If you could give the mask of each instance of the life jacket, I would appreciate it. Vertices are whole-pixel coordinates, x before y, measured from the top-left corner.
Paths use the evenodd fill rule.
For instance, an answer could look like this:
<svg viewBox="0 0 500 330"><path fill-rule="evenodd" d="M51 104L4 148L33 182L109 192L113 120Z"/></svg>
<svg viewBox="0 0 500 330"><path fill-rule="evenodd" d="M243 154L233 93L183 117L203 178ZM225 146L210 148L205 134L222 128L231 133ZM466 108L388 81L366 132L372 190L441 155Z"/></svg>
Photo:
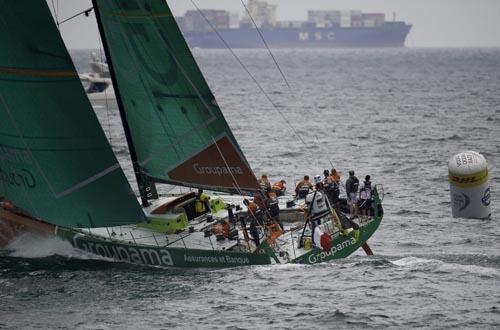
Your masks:
<svg viewBox="0 0 500 330"><path fill-rule="evenodd" d="M260 209L259 208L257 204L253 202L249 202L248 206L247 206L249 214L253 216L255 216Z"/></svg>
<svg viewBox="0 0 500 330"><path fill-rule="evenodd" d="M248 211L248 215L250 222L250 230L256 230L258 225L260 225L263 223L262 218L262 214L260 209L258 205L257 204L253 202L249 202L248 207L247 205Z"/></svg>
<svg viewBox="0 0 500 330"><path fill-rule="evenodd" d="M338 192L339 190L339 186L337 181L334 181L330 176L324 179L324 188L325 192Z"/></svg>
<svg viewBox="0 0 500 330"><path fill-rule="evenodd" d="M283 196L286 190L286 185L282 181L278 181L272 185L271 192L268 194L270 198L276 197L277 196Z"/></svg>
<svg viewBox="0 0 500 330"><path fill-rule="evenodd" d="M268 234L267 241L270 245L271 244L280 236L284 233L283 232L278 224L277 224L274 223L267 226L267 236Z"/></svg>
<svg viewBox="0 0 500 330"><path fill-rule="evenodd" d="M217 235L223 234L224 231L223 226L223 225L219 223L215 223L217 224L212 225L211 230L212 234Z"/></svg>
<svg viewBox="0 0 500 330"><path fill-rule="evenodd" d="M223 225L222 223L222 228L224 236L227 238L229 237L230 227L229 223L228 221L224 221Z"/></svg>
<svg viewBox="0 0 500 330"><path fill-rule="evenodd" d="M280 181L277 182L272 185L272 189L275 190L283 190L284 188L284 183Z"/></svg>
<svg viewBox="0 0 500 330"><path fill-rule="evenodd" d="M206 203L209 198L208 195L207 196L204 192L197 196L195 203L195 209L196 213L203 213L207 211Z"/></svg>
<svg viewBox="0 0 500 330"><path fill-rule="evenodd" d="M327 210L327 208L324 194L317 190L315 192L311 192L307 197L306 199L306 203L309 203L309 208L312 215L318 214L323 212Z"/></svg>
<svg viewBox="0 0 500 330"><path fill-rule="evenodd" d="M269 191L271 189L271 185L268 179L264 178L262 178L258 180L259 185L261 189L265 191Z"/></svg>
<svg viewBox="0 0 500 330"><path fill-rule="evenodd" d="M305 198L309 192L309 190L313 187L309 180L304 180L300 182L299 183L296 188L296 194L301 198Z"/></svg>
<svg viewBox="0 0 500 330"><path fill-rule="evenodd" d="M253 202L254 203L257 205L260 210L265 210L267 206L266 205L264 201L264 200L259 197L254 197Z"/></svg>
<svg viewBox="0 0 500 330"><path fill-rule="evenodd" d="M339 176L338 172L334 172L336 173L332 173L330 176L331 180L337 183L337 185L340 181L340 174Z"/></svg>
<svg viewBox="0 0 500 330"><path fill-rule="evenodd" d="M273 191L272 191L268 193L268 197L272 199L277 197L277 194Z"/></svg>
<svg viewBox="0 0 500 330"><path fill-rule="evenodd" d="M269 212L271 217L275 218L275 217L279 216L279 211L280 213L279 206L279 202L277 198L271 198L267 200L268 208Z"/></svg>

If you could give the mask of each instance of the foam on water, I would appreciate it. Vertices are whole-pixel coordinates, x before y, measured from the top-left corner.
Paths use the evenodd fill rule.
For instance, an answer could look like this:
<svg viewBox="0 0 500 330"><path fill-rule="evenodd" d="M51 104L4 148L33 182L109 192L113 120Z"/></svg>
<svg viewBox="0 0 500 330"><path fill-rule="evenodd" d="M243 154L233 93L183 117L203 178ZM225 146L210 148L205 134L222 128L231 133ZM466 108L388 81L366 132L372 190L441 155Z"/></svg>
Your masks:
<svg viewBox="0 0 500 330"><path fill-rule="evenodd" d="M406 269L438 272L459 273L468 273L483 276L496 277L500 277L500 270L496 268L479 266L477 265L465 264L451 263L436 259L428 259L416 257L406 257L391 262L395 265Z"/></svg>
<svg viewBox="0 0 500 330"><path fill-rule="evenodd" d="M418 268L422 266L426 266L435 264L436 260L427 259L415 257L405 257L391 262L396 265L401 267L414 268Z"/></svg>
<svg viewBox="0 0 500 330"><path fill-rule="evenodd" d="M458 272L463 272L483 276L498 278L500 278L500 270L496 268L485 267L474 265L469 265L453 264L443 263L439 269L443 271L448 271L453 273Z"/></svg>
<svg viewBox="0 0 500 330"><path fill-rule="evenodd" d="M54 236L45 237L30 233L24 233L16 238L7 245L6 249L8 252L8 256L20 258L44 258L57 255L60 256L70 258L86 260L90 259L101 260L109 260L109 259L77 249L73 248L70 243Z"/></svg>
<svg viewBox="0 0 500 330"><path fill-rule="evenodd" d="M306 265L296 264L288 263L290 264L282 264L258 266L255 267L255 271L260 273L277 272L295 270L299 270L303 268L303 267L307 267Z"/></svg>

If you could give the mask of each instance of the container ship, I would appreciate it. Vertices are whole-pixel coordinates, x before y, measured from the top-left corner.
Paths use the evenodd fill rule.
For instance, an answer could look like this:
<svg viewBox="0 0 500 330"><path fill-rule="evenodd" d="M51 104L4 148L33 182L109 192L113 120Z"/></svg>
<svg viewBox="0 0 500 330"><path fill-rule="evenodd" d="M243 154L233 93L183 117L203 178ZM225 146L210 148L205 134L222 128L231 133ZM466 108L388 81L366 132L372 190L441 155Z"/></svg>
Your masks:
<svg viewBox="0 0 500 330"><path fill-rule="evenodd" d="M404 47L406 38L412 26L403 21L396 21L394 13L392 21L386 21L385 13L364 13L359 10L342 11L338 10L308 10L308 21L277 21L276 16L277 6L260 0L249 0L246 7L248 11L239 20L239 15L223 10L206 9L198 10L188 10L184 16L176 18L182 32L190 47L211 48L225 48L225 42L232 48L260 48L265 46L257 30L257 26L268 45L274 48L340 47Z"/></svg>

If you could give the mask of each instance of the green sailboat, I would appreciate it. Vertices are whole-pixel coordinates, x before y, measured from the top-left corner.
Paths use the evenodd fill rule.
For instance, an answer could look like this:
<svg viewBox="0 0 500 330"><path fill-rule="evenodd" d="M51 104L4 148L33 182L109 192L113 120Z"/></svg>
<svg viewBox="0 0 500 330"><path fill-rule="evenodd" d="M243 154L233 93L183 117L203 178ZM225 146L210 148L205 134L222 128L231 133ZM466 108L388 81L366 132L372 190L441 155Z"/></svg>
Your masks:
<svg viewBox="0 0 500 330"><path fill-rule="evenodd" d="M258 196L262 194L255 176L182 36L167 3L159 0L92 0L107 58L134 170L139 187L141 206L123 172L82 88L78 75L57 29L45 0L0 1L0 42L4 49L0 55L0 195L4 199L0 211L0 237L8 238L26 230L55 234L71 243L75 247L101 256L139 264L181 267L225 267L282 263L316 263L348 256L364 244L378 228L383 214L380 199L375 189L370 216L360 226L359 236L339 230L329 219L338 217L334 209L319 228L330 236L329 246L310 247L305 244L303 227L274 232L263 226L263 243L257 246L248 237L245 223L220 200L213 200L212 213L198 216L192 212L194 193L159 200L155 184L165 183L247 196Z"/></svg>

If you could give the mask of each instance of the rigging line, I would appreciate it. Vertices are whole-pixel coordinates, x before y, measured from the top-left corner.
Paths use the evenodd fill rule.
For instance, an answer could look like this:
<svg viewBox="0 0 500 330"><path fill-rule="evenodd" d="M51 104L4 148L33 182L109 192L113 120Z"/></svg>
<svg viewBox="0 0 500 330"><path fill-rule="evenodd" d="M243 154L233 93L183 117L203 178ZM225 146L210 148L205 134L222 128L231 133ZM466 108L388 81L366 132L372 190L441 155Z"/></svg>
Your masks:
<svg viewBox="0 0 500 330"><path fill-rule="evenodd" d="M221 150L213 136L212 135L212 139L219 153L223 160L228 172L229 172L234 182L233 186L237 191L239 195L243 196L242 191L235 177L232 172L231 172L228 164ZM267 236L267 231L266 227L261 224L263 228L263 237ZM270 219L270 215L266 207L266 211L262 210L264 212L268 215ZM261 193L262 197L264 197L264 201L266 199L262 192ZM260 222L256 217L255 219L260 223Z"/></svg>
<svg viewBox="0 0 500 330"><path fill-rule="evenodd" d="M314 136L316 140L317 144L321 146L325 154L327 154L326 150L325 149L325 144L321 144L319 140L317 135L314 135ZM330 164L332 169L334 168L334 166L331 160L332 159L328 159L328 160ZM319 160L317 160L317 165L319 168Z"/></svg>
<svg viewBox="0 0 500 330"><path fill-rule="evenodd" d="M56 22L57 27L59 30L59 26L60 24L58 18L58 14L54 4L54 0L51 0L52 7L53 9L54 15Z"/></svg>
<svg viewBox="0 0 500 330"><path fill-rule="evenodd" d="M108 98L108 94L109 86L105 89L105 96L106 112L108 128L108 134L109 142L111 146L112 149L113 147L113 142L111 126L110 113ZM101 65L104 63L103 60L102 44L99 33L98 32L97 40L98 38L99 59L100 61L99 66L101 69L105 68ZM114 87L110 81L112 87L114 88ZM108 71L109 73L109 69L108 67Z"/></svg>
<svg viewBox="0 0 500 330"><path fill-rule="evenodd" d="M70 17L65 19L62 21L57 23L58 26L66 22L83 14L88 17L90 12L93 11L93 7L91 7L78 13ZM56 18L57 20L57 17Z"/></svg>
<svg viewBox="0 0 500 330"><path fill-rule="evenodd" d="M279 109L254 76L249 70L246 66L241 60L235 53L234 51L220 34L219 32L208 19L199 8L194 1L195 0L190 0L191 2L198 11L200 13L207 23L216 34L240 65L250 77L253 81L258 87L261 92L272 105L282 118L292 130L297 137L305 147L309 150L310 145L309 147L306 143L298 133L291 123Z"/></svg>
<svg viewBox="0 0 500 330"><path fill-rule="evenodd" d="M287 124L305 147L310 148L307 144L298 133L287 118L285 116L278 108L277 106L257 80L241 60L235 53L234 51L228 44L218 31L212 24L195 3L194 0L191 0L192 3L209 25L219 38L224 44L225 46L231 53L240 65L246 72L258 87L262 93L280 115Z"/></svg>
<svg viewBox="0 0 500 330"><path fill-rule="evenodd" d="M256 29L263 43L268 51L276 66L286 84L289 89L291 89L291 87L282 70L273 54L270 49L261 31L257 25L244 1L245 0L240 0L247 13Z"/></svg>

